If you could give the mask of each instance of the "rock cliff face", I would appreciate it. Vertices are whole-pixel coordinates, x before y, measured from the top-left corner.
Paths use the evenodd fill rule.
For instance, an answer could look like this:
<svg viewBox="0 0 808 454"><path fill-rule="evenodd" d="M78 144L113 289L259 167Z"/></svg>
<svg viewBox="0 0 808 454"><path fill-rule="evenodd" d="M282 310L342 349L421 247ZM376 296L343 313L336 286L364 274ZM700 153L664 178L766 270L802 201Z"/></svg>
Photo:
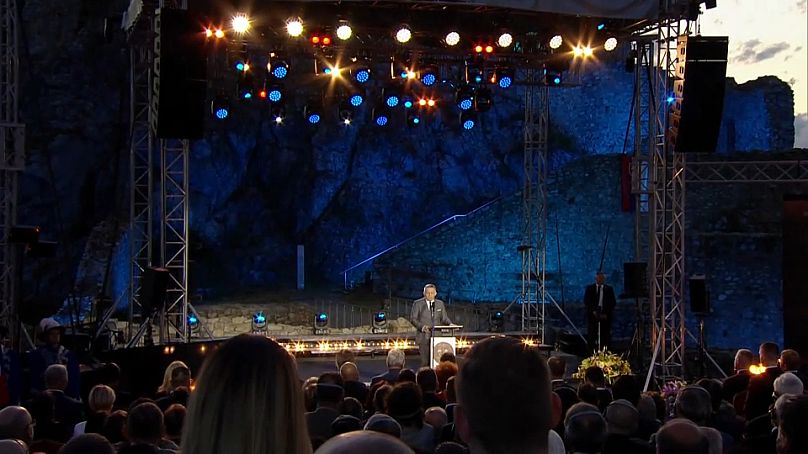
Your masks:
<svg viewBox="0 0 808 454"><path fill-rule="evenodd" d="M310 280L340 281L343 269L451 215L463 212L521 189L523 93L517 86L508 91L495 91L493 109L480 117L479 127L465 133L459 129L449 92L434 119L417 128L408 128L399 121L382 131L370 123L368 108L350 128L330 123L313 130L304 122L298 106L291 106L288 122L276 127L265 110L247 105L236 106L229 122L210 123L205 139L192 143L191 170L191 289L211 289L218 294L239 287L288 285L293 281L295 246L304 244ZM129 2L120 0L110 2L29 0L21 3L21 120L27 124L27 168L21 179L19 223L42 225L46 238L58 240L62 246L57 260L27 264L27 299L42 304L62 300L75 281L93 281L76 273L90 231L102 221L110 222L108 231L116 233L115 220L126 226L128 214L128 55L118 18ZM613 153L633 147L624 140L632 92L632 76L606 61L602 66L589 68L580 78L568 78L572 86L552 90L550 156L553 169L561 171L567 163L587 155ZM736 86L730 81L721 150L782 149L794 143L790 88L775 79ZM125 232L111 252L113 289L121 290L127 273Z"/></svg>

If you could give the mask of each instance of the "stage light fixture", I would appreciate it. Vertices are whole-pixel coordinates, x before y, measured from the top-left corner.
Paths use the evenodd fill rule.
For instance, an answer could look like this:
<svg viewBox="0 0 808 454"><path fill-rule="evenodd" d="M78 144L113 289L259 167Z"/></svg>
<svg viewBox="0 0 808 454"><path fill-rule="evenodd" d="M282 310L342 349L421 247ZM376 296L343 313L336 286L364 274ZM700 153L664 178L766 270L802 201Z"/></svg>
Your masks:
<svg viewBox="0 0 808 454"><path fill-rule="evenodd" d="M503 332L504 328L504 313L499 310L493 310L489 312L489 332Z"/></svg>
<svg viewBox="0 0 808 454"><path fill-rule="evenodd" d="M351 38L352 34L352 28L348 25L347 21L341 21L339 25L336 30L336 36L341 40L345 41Z"/></svg>
<svg viewBox="0 0 808 454"><path fill-rule="evenodd" d="M339 104L338 111L339 119L346 124L350 124L354 117L355 113L355 107L351 103L349 99L343 99Z"/></svg>
<svg viewBox="0 0 808 454"><path fill-rule="evenodd" d="M249 71L250 67L249 63L245 61L240 60L235 63L235 69L239 72L245 73Z"/></svg>
<svg viewBox="0 0 808 454"><path fill-rule="evenodd" d="M314 335L324 335L329 333L328 325L328 314L324 312L320 312L315 314L314 321Z"/></svg>
<svg viewBox="0 0 808 454"><path fill-rule="evenodd" d="M270 113L271 117L276 124L279 125L283 124L286 114L285 108L283 103L274 103L270 109Z"/></svg>
<svg viewBox="0 0 808 454"><path fill-rule="evenodd" d="M513 83L514 79L514 72L512 68L508 66L499 66L495 68L494 76L493 74L491 81L496 84L501 88L506 89L510 87Z"/></svg>
<svg viewBox="0 0 808 454"><path fill-rule="evenodd" d="M506 32L500 35L497 41L497 45L500 47L505 48L510 47L513 42L513 38L511 34Z"/></svg>
<svg viewBox="0 0 808 454"><path fill-rule="evenodd" d="M474 97L474 88L469 85L462 85L457 89L455 97L455 101L457 106L462 110L468 110L473 107Z"/></svg>
<svg viewBox="0 0 808 454"><path fill-rule="evenodd" d="M406 26L402 26L396 33L395 37L398 42L403 44L409 42L412 36L411 30Z"/></svg>
<svg viewBox="0 0 808 454"><path fill-rule="evenodd" d="M276 52L270 52L269 59L267 65L267 70L271 75L273 77L277 79L283 79L288 75L290 67L289 63Z"/></svg>
<svg viewBox="0 0 808 454"><path fill-rule="evenodd" d="M418 100L418 105L421 107L425 107L427 104L427 99L423 98L422 98Z"/></svg>
<svg viewBox="0 0 808 454"><path fill-rule="evenodd" d="M221 39L225 37L225 33L223 30L219 29L218 29L214 31L214 37L218 39Z"/></svg>
<svg viewBox="0 0 808 454"><path fill-rule="evenodd" d="M231 24L232 28L235 32L239 34L243 34L250 30L250 21L249 17L245 14L240 14L235 15L232 19Z"/></svg>
<svg viewBox="0 0 808 454"><path fill-rule="evenodd" d="M608 52L612 51L616 48L618 43L617 38L613 37L610 37L605 41L604 46L604 50Z"/></svg>
<svg viewBox="0 0 808 454"><path fill-rule="evenodd" d="M579 58L582 57L584 52L582 47L580 45L573 47L573 55L575 58Z"/></svg>
<svg viewBox="0 0 808 454"><path fill-rule="evenodd" d="M604 23L599 23L597 26L597 30L600 31L604 30L606 26L606 24Z"/></svg>
<svg viewBox="0 0 808 454"><path fill-rule="evenodd" d="M393 108L398 106L401 100L400 92L395 86L389 85L383 88L383 98L385 103L388 107Z"/></svg>
<svg viewBox="0 0 808 454"><path fill-rule="evenodd" d="M486 53L492 53L494 49L494 47L490 45L486 45L484 50L485 50Z"/></svg>
<svg viewBox="0 0 808 454"><path fill-rule="evenodd" d="M476 90L474 101L474 110L478 112L483 112L487 111L491 108L492 104L492 97L491 90L485 87L481 87Z"/></svg>
<svg viewBox="0 0 808 454"><path fill-rule="evenodd" d="M560 86L563 80L562 75L562 71L557 69L549 68L545 68L544 71L544 81L545 85L556 86Z"/></svg>
<svg viewBox="0 0 808 454"><path fill-rule="evenodd" d="M475 113L470 111L465 111L460 113L460 123L464 130L472 130L475 126L477 121L477 117Z"/></svg>
<svg viewBox="0 0 808 454"><path fill-rule="evenodd" d="M298 37L302 35L304 30L303 24L300 18L295 18L287 21L286 26L286 30L288 35L292 37Z"/></svg>
<svg viewBox="0 0 808 454"><path fill-rule="evenodd" d="M321 31L317 31L312 33L309 39L311 44L318 46L329 46L333 43L330 35Z"/></svg>
<svg viewBox="0 0 808 454"><path fill-rule="evenodd" d="M409 110L406 115L407 125L411 127L415 127L420 125L421 123L421 118L419 113L415 110Z"/></svg>
<svg viewBox="0 0 808 454"><path fill-rule="evenodd" d="M244 99L250 99L254 96L255 92L254 81L253 77L249 74L245 73L238 79L237 86L239 98Z"/></svg>
<svg viewBox="0 0 808 454"><path fill-rule="evenodd" d="M214 36L214 32L212 29L208 28L206 28L205 31L206 38L210 38Z"/></svg>
<svg viewBox="0 0 808 454"><path fill-rule="evenodd" d="M403 105L405 109L411 109L414 105L414 103L411 97L407 96L406 96L402 98L403 102Z"/></svg>
<svg viewBox="0 0 808 454"><path fill-rule="evenodd" d="M304 117L308 123L314 125L319 123L322 119L322 103L315 99L311 99L304 107Z"/></svg>
<svg viewBox="0 0 808 454"><path fill-rule="evenodd" d="M267 93L266 89L262 89L261 91L260 89L258 96L263 99L267 98Z"/></svg>
<svg viewBox="0 0 808 454"><path fill-rule="evenodd" d="M555 35L549 40L549 45L551 49L558 49L563 43L563 39L561 35Z"/></svg>
<svg viewBox="0 0 808 454"><path fill-rule="evenodd" d="M594 52L592 48L588 45L583 47L583 54L585 58L592 57Z"/></svg>
<svg viewBox="0 0 808 454"><path fill-rule="evenodd" d="M373 121L377 126L384 127L389 123L390 119L390 112L389 108L379 106L374 108L372 114Z"/></svg>
<svg viewBox="0 0 808 454"><path fill-rule="evenodd" d="M476 45L474 49L475 52L478 53L482 53L484 49L485 48L481 45Z"/></svg>
<svg viewBox="0 0 808 454"><path fill-rule="evenodd" d="M387 315L385 311L378 311L373 314L372 327L372 334L388 334L388 328Z"/></svg>
<svg viewBox="0 0 808 454"><path fill-rule="evenodd" d="M466 60L466 82L470 84L479 84L483 82L483 69L482 62L472 61Z"/></svg>
<svg viewBox="0 0 808 454"><path fill-rule="evenodd" d="M281 101L283 97L282 87L278 86L271 86L268 90L266 90L267 94L267 98L268 98L270 102L277 103Z"/></svg>
<svg viewBox="0 0 808 454"><path fill-rule="evenodd" d="M360 61L352 70L353 79L358 83L363 84L369 81L371 77L371 69L369 64L365 61Z"/></svg>
<svg viewBox="0 0 808 454"><path fill-rule="evenodd" d="M253 333L257 333L266 332L267 319L263 311L260 311L252 315L251 329Z"/></svg>
<svg viewBox="0 0 808 454"><path fill-rule="evenodd" d="M216 95L213 99L211 103L211 115L215 118L219 120L223 120L229 117L230 105L229 99L225 96L221 95Z"/></svg>
<svg viewBox="0 0 808 454"><path fill-rule="evenodd" d="M349 101L352 106L357 107L361 106L362 105L364 101L364 96L360 93L356 92L352 94L351 94L349 98Z"/></svg>
<svg viewBox="0 0 808 454"><path fill-rule="evenodd" d="M456 46L460 41L460 36L458 32L454 31L452 31L447 34L444 41L449 46Z"/></svg>
<svg viewBox="0 0 808 454"><path fill-rule="evenodd" d="M194 313L188 315L187 320L188 325L190 331L195 332L198 330L200 324L199 319Z"/></svg>
<svg viewBox="0 0 808 454"><path fill-rule="evenodd" d="M423 85L428 86L432 86L439 81L440 72L440 68L435 64L427 63L420 70L420 80Z"/></svg>

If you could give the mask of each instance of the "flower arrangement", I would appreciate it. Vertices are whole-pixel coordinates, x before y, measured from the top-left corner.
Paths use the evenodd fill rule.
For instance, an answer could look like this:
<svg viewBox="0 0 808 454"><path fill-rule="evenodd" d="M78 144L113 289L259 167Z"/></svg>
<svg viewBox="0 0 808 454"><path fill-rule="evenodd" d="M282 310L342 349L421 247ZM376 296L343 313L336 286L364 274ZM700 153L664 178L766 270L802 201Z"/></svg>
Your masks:
<svg viewBox="0 0 808 454"><path fill-rule="evenodd" d="M619 355L609 352L606 348L597 351L591 356L586 358L582 361L573 377L579 379L584 379L585 370L592 366L600 367L603 371L608 383L610 383L616 378L622 375L631 375L632 373L629 363Z"/></svg>

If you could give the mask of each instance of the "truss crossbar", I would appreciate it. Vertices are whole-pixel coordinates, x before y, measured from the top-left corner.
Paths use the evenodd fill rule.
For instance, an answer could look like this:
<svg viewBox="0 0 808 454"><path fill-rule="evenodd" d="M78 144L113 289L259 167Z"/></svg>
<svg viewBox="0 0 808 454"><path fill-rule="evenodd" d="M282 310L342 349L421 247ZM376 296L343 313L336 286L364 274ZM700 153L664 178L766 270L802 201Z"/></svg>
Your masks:
<svg viewBox="0 0 808 454"><path fill-rule="evenodd" d="M688 182L701 183L779 183L808 182L808 161L792 160L788 161L745 161L689 162L686 169L685 178Z"/></svg>

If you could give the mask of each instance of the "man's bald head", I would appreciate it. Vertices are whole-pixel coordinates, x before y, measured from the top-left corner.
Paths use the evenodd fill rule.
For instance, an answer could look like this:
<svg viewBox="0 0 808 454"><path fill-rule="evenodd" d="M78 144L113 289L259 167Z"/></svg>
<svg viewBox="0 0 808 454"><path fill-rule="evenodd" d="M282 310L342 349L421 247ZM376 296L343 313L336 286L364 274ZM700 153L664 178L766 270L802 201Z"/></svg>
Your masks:
<svg viewBox="0 0 808 454"><path fill-rule="evenodd" d="M24 441L27 445L33 440L33 433L32 418L27 409L19 406L10 406L0 410L0 439L18 439Z"/></svg>
<svg viewBox="0 0 808 454"><path fill-rule="evenodd" d="M400 440L389 435L373 431L364 430L366 431L357 431L343 434L333 437L317 449L316 454L374 454L382 452L388 454L415 454L405 443Z"/></svg>
<svg viewBox="0 0 808 454"><path fill-rule="evenodd" d="M656 440L657 454L709 454L709 444L708 440L699 427L691 421L684 419L678 418L670 421L660 428L657 434Z"/></svg>
<svg viewBox="0 0 808 454"><path fill-rule="evenodd" d="M360 379L358 368L355 363L351 362L344 362L340 368L340 374L342 378L343 382L350 381L359 381L359 377Z"/></svg>

